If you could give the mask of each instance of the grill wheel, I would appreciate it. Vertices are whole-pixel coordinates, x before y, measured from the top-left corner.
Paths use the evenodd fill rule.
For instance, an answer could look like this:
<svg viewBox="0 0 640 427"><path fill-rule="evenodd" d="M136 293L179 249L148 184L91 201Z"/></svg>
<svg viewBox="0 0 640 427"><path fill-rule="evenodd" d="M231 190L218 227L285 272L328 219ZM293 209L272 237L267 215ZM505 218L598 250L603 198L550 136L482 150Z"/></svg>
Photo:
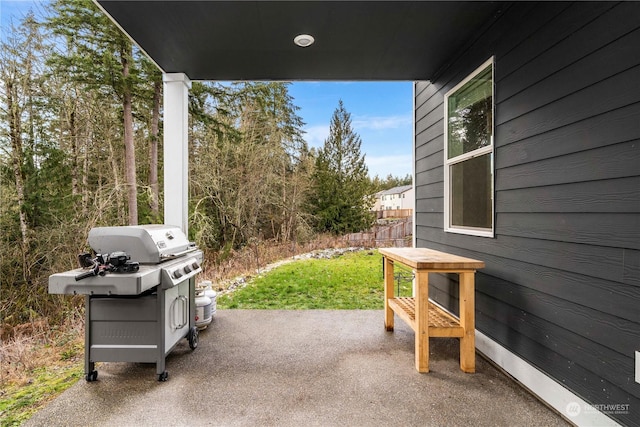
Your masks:
<svg viewBox="0 0 640 427"><path fill-rule="evenodd" d="M193 326L190 330L188 334L187 338L189 342L189 345L192 350L196 349L198 345L198 331L197 327Z"/></svg>
<svg viewBox="0 0 640 427"><path fill-rule="evenodd" d="M97 370L94 370L86 374L85 378L87 382L92 382L97 380L98 374Z"/></svg>

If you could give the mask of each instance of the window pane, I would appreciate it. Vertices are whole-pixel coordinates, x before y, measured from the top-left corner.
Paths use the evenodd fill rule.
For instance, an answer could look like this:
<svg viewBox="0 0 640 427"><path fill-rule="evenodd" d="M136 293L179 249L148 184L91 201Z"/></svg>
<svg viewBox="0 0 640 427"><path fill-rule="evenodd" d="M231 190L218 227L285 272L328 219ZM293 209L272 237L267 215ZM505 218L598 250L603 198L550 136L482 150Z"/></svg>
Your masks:
<svg viewBox="0 0 640 427"><path fill-rule="evenodd" d="M492 128L492 69L491 64L454 93L447 98L448 119L447 128L448 154L449 159L491 144Z"/></svg>
<svg viewBox="0 0 640 427"><path fill-rule="evenodd" d="M450 166L450 183L451 204L450 208L451 226L486 228L492 228L492 175L491 154L486 154Z"/></svg>

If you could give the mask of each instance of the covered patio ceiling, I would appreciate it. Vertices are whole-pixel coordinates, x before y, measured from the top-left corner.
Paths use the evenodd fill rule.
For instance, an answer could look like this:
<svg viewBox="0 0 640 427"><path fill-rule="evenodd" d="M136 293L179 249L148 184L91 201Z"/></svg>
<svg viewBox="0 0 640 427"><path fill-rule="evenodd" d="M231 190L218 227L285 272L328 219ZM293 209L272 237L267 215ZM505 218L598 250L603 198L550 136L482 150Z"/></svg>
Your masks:
<svg viewBox="0 0 640 427"><path fill-rule="evenodd" d="M367 1L157 1L95 0L103 9L156 63L165 73L184 73L193 80L429 80L450 61L463 52L465 47L509 5L505 2ZM294 45L293 38L300 34L310 34L316 39L314 44L305 48Z"/></svg>

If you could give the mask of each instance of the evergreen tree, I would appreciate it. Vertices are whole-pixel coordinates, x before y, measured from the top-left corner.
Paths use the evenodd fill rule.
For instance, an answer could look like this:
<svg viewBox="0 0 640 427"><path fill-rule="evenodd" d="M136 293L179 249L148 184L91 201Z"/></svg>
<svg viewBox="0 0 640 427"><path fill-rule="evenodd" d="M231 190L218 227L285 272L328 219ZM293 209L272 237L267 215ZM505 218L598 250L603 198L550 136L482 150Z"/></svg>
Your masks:
<svg viewBox="0 0 640 427"><path fill-rule="evenodd" d="M0 42L0 150L2 154L0 168L3 180L11 170L11 178L2 182L0 193L5 193L0 208L0 215L16 216L19 223L20 239L11 232L12 227L3 228L3 238L8 238L10 243L19 242L23 260L27 259L32 250L33 230L45 220L45 214L42 205L52 201L48 196L55 186L50 183L60 177L59 158L58 151L50 143L51 136L47 128L46 119L47 113L44 99L48 96L46 84L42 69L44 56L47 50L42 33L33 13L29 12L17 27L12 24L6 39ZM30 274L25 263L22 263L24 282L30 281ZM60 205L52 205L47 213L52 212Z"/></svg>
<svg viewBox="0 0 640 427"><path fill-rule="evenodd" d="M331 119L330 134L317 154L313 182L312 198L310 202L311 212L314 216L316 221L316 229L321 232L330 232L336 234L342 234L361 231L369 227L373 220L370 210L373 202L372 191L364 155L360 152L361 138L351 127L351 117L341 100Z"/></svg>
<svg viewBox="0 0 640 427"><path fill-rule="evenodd" d="M137 185L134 134L133 99L137 88L140 84L139 73L139 65L135 61L132 43L99 9L91 0L56 0L51 3L52 12L47 23L53 34L66 42L66 50L52 56L49 65L59 73L65 73L78 83L83 83L99 91L107 93L121 108L122 128L122 136L124 144L124 174L127 197L128 221L130 225L138 225Z"/></svg>

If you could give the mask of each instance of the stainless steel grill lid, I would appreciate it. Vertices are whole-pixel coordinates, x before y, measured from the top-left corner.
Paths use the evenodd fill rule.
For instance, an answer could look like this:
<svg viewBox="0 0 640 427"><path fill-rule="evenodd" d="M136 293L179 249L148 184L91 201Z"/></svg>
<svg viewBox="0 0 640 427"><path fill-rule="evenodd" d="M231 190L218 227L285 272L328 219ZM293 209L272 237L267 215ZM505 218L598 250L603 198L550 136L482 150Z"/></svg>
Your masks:
<svg viewBox="0 0 640 427"><path fill-rule="evenodd" d="M186 236L179 227L175 226L159 224L148 225L105 227L97 227L90 230L88 237L88 243L95 252L101 254L108 254L114 252L123 251L130 255L131 259L142 264L155 264L179 256L197 249L193 243L189 242Z"/></svg>

